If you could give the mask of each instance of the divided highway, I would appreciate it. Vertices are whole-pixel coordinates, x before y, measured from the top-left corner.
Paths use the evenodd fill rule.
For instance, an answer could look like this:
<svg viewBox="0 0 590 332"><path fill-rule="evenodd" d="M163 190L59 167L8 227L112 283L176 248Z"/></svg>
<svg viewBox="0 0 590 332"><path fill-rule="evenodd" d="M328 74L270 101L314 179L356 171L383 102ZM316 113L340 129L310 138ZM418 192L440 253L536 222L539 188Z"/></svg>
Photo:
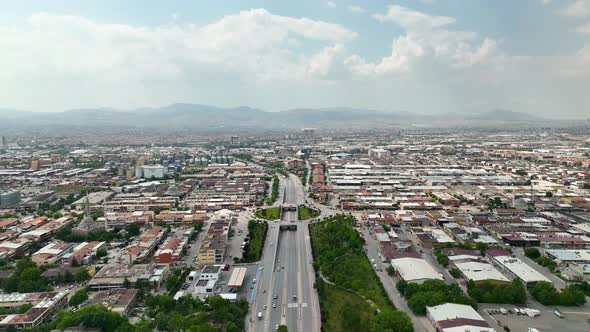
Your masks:
<svg viewBox="0 0 590 332"><path fill-rule="evenodd" d="M255 286L256 297L251 306L249 330L262 332L275 331L278 325L286 325L290 331L320 332L320 312L317 294L313 286L315 279L312 264L311 248L307 222L299 222L296 211L285 211L279 222L270 222L262 260L260 266L259 278ZM303 188L295 176L286 177L284 205L298 205L303 203L304 199ZM297 230L280 230L280 226L297 225ZM262 317L258 318L260 312Z"/></svg>

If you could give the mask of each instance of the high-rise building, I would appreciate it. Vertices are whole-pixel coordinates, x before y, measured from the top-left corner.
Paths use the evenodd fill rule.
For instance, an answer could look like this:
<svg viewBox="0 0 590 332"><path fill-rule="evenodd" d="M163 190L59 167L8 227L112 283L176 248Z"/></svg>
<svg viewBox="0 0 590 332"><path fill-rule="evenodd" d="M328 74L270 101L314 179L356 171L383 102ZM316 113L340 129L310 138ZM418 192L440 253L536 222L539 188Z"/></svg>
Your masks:
<svg viewBox="0 0 590 332"><path fill-rule="evenodd" d="M7 147L7 140L5 136L2 136L0 142L0 148L4 148Z"/></svg>
<svg viewBox="0 0 590 332"><path fill-rule="evenodd" d="M304 128L302 129L304 138L311 138L315 136L315 128Z"/></svg>

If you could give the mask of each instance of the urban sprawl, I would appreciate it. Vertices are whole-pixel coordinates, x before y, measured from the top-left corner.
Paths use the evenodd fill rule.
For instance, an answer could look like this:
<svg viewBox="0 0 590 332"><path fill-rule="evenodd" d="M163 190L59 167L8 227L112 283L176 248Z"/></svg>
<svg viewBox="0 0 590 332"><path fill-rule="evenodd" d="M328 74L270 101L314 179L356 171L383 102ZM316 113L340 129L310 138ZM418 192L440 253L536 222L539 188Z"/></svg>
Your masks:
<svg viewBox="0 0 590 332"><path fill-rule="evenodd" d="M480 132L476 131L440 132L433 130L351 131L307 128L282 132L201 135L133 136L101 137L91 133L76 138L53 135L49 137L3 136L0 145L0 330L56 331L344 331L471 331L590 331L590 188L590 145L588 137L543 130Z"/></svg>

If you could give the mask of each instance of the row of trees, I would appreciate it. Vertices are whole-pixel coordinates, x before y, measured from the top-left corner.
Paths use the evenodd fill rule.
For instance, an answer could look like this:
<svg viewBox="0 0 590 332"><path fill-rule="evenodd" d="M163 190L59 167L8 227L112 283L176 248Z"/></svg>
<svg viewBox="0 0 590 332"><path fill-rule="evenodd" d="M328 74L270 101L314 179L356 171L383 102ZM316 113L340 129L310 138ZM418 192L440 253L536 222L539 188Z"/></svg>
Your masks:
<svg viewBox="0 0 590 332"><path fill-rule="evenodd" d="M479 286L476 286L475 283L471 280L467 282L467 288L468 294L478 302L483 303L499 303L522 304L526 303L527 297L526 289L522 281L518 278L508 285L494 285L490 282L486 282Z"/></svg>
<svg viewBox="0 0 590 332"><path fill-rule="evenodd" d="M275 203L278 198L279 194L279 179L276 175L273 177L271 191L271 195L269 199L267 199L267 205L271 205Z"/></svg>
<svg viewBox="0 0 590 332"><path fill-rule="evenodd" d="M528 247L530 248L526 248L524 252L527 257L534 261L538 264L547 268L552 272L555 272L557 268L557 263L553 260L551 258L542 256L538 248L532 247Z"/></svg>
<svg viewBox="0 0 590 332"><path fill-rule="evenodd" d="M406 297L409 308L417 315L425 315L427 306L433 306L449 302L452 303L464 304L476 306L476 302L472 299L465 295L461 289L457 284L447 285L443 280L436 280L428 280L421 284L413 283L409 283L403 280L397 282L396 287L404 297Z"/></svg>
<svg viewBox="0 0 590 332"><path fill-rule="evenodd" d="M249 240L244 249L242 261L247 263L259 261L261 257L268 228L268 224L265 222L261 222L254 220L250 220L248 223L248 230Z"/></svg>
<svg viewBox="0 0 590 332"><path fill-rule="evenodd" d="M532 296L543 305L579 306L585 304L586 302L584 291L577 285L571 285L562 290L561 292L557 291L553 284L549 282L538 282L531 291Z"/></svg>

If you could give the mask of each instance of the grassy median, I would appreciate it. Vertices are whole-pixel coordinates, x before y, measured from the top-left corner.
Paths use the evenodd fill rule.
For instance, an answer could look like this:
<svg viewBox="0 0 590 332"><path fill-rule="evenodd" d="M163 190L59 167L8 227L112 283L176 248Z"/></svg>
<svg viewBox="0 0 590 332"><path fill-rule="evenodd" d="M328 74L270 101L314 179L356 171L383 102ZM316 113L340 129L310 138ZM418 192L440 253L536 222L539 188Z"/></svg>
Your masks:
<svg viewBox="0 0 590 332"><path fill-rule="evenodd" d="M304 206L300 206L298 209L298 216L299 220L306 220L315 218L320 216L320 211Z"/></svg>
<svg viewBox="0 0 590 332"><path fill-rule="evenodd" d="M258 218L268 220L278 220L280 217L280 207L270 207L272 208L261 209L257 211L256 210L255 216Z"/></svg>

